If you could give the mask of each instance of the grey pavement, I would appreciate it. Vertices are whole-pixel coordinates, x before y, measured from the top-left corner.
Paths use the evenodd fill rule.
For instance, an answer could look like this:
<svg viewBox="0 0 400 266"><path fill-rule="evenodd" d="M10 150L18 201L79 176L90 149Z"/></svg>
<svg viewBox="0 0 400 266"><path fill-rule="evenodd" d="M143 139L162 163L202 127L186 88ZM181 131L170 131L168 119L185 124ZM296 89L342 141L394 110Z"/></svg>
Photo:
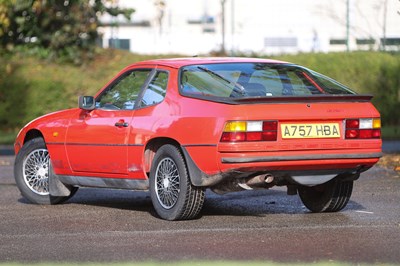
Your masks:
<svg viewBox="0 0 400 266"><path fill-rule="evenodd" d="M158 219L151 204L149 192L81 188L73 198L61 205L48 206L31 204L20 195L13 178L14 156L0 156L0 262L47 262L51 265L59 262L68 263L90 262L179 261L220 260L295 262L311 263L320 261L345 262L355 265L359 263L391 264L400 265L400 179L399 174L390 169L375 166L363 174L355 183L352 197L346 208L342 212L315 214L307 211L297 196L287 196L284 188L241 192L222 195L217 195L207 191L206 201L199 220L171 222Z"/></svg>

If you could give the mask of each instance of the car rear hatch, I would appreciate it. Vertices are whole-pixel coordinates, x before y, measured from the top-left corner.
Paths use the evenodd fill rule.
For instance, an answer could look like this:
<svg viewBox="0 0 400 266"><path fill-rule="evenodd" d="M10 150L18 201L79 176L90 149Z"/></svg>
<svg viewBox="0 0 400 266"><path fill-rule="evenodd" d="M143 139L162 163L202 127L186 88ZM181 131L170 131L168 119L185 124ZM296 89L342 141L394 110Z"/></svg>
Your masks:
<svg viewBox="0 0 400 266"><path fill-rule="evenodd" d="M291 165L305 165L303 161L313 161L314 166L325 163L333 165L337 162L337 167L352 167L356 164L362 163L369 167L378 160L381 155L381 129L379 113L370 102L372 96L358 95L322 95L307 97L272 97L245 99L236 100L237 105L231 106L239 119L227 121L222 134L218 148L221 155L221 163L226 164L259 163L268 163L272 166L283 166L282 162L291 162Z"/></svg>

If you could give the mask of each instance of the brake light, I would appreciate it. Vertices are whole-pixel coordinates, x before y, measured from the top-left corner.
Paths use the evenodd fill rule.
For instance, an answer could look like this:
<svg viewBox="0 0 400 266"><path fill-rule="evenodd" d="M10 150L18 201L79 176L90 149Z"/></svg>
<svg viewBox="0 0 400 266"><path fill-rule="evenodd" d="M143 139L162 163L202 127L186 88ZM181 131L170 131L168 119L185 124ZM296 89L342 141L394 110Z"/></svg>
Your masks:
<svg viewBox="0 0 400 266"><path fill-rule="evenodd" d="M359 119L347 119L345 123L346 128L345 135L346 139L377 139L381 137L381 122L380 118L363 118Z"/></svg>
<svg viewBox="0 0 400 266"><path fill-rule="evenodd" d="M278 121L231 121L226 123L224 127L224 131L221 137L221 142L227 142L264 141L277 141L277 135Z"/></svg>

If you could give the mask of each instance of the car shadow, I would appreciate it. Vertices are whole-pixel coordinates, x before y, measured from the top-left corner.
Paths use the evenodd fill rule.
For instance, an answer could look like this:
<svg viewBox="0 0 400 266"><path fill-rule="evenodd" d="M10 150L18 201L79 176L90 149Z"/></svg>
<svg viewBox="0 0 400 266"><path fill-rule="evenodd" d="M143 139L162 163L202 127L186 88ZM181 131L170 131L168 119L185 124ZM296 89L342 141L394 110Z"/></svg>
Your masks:
<svg viewBox="0 0 400 266"><path fill-rule="evenodd" d="M311 214L312 212L307 209L302 203L298 195L288 196L286 190L278 189L279 190L271 189L270 190L246 191L223 195L218 195L214 194L206 198L203 208L202 215L208 216L209 215L220 215L243 216L261 216L277 214ZM362 205L354 201L350 200L348 204L344 210L361 210L365 209Z"/></svg>
<svg viewBox="0 0 400 266"><path fill-rule="evenodd" d="M204 205L199 217L216 216L249 216L262 217L267 215L282 214L312 214L302 203L300 199L297 195L289 197L284 189L271 189L269 190L259 190L238 192L219 195L207 190ZM118 190L90 188L81 188L74 196L63 204L68 205L72 204L85 205L131 211L146 212L155 217L158 217L152 205L150 194L149 192L139 191ZM344 211L352 210L353 211L366 209L361 204L350 200ZM21 197L18 201L24 204L31 204L25 199Z"/></svg>
<svg viewBox="0 0 400 266"><path fill-rule="evenodd" d="M112 208L123 210L140 211L148 211L152 206L151 200L149 192L141 191L118 190L110 189L86 188L80 188L74 196L63 204L83 204L87 205L103 207Z"/></svg>

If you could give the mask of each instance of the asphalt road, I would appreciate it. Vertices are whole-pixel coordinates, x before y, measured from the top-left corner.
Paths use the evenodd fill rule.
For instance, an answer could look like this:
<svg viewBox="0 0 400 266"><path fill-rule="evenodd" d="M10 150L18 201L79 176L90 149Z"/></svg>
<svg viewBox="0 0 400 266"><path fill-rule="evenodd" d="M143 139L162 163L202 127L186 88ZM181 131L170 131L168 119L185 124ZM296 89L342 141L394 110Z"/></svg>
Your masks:
<svg viewBox="0 0 400 266"><path fill-rule="evenodd" d="M13 156L0 156L0 262L18 261L37 262L99 262L209 260L249 260L287 262L338 261L342 262L389 263L400 264L400 176L392 170L376 166L364 174L355 184L353 196L346 209L339 213L311 214L304 208L297 196L287 196L284 189L277 189L236 193L219 196L209 192L206 201L202 215L198 220L177 222L169 222L157 219L151 205L150 194L143 192L91 189L80 189L72 199L63 205L49 206L32 205L21 197L15 185L12 172L13 164Z"/></svg>

